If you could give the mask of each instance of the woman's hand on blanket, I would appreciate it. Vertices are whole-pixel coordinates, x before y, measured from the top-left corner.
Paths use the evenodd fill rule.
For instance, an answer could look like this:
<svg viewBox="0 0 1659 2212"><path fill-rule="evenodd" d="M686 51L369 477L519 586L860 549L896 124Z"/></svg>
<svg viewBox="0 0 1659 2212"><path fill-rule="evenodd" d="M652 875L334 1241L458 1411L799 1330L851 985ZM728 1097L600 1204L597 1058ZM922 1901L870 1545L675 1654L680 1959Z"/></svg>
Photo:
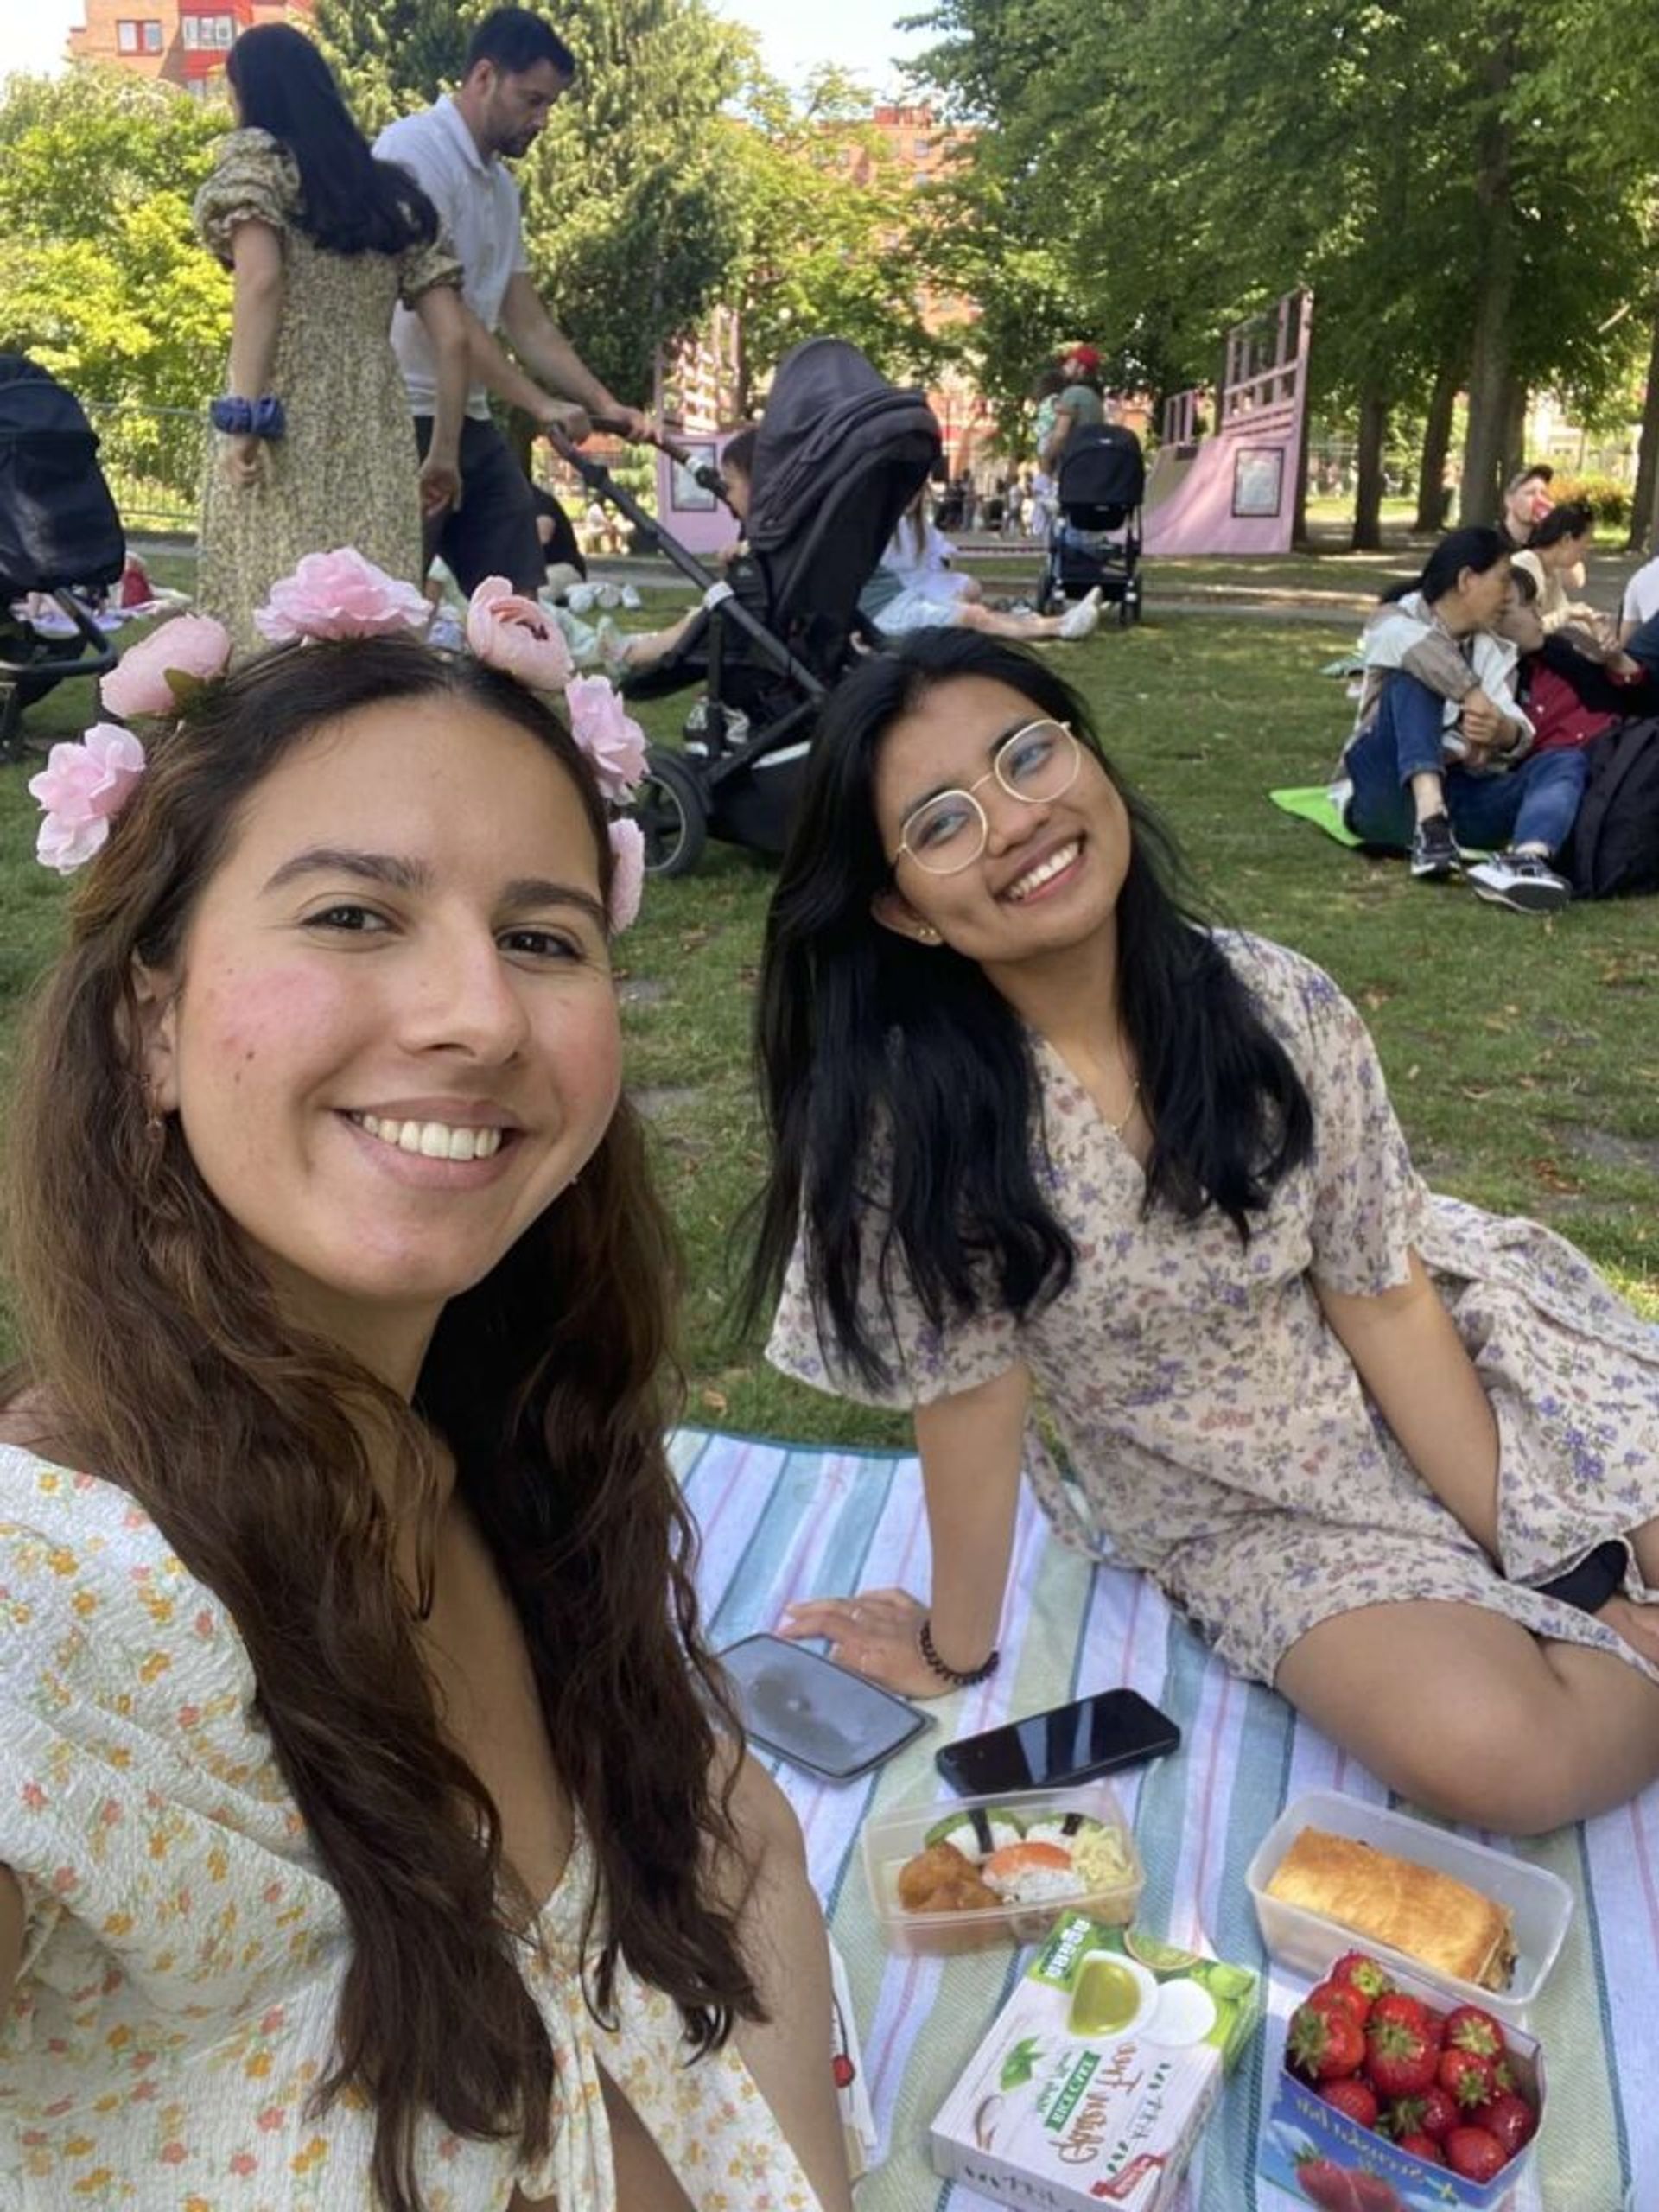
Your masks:
<svg viewBox="0 0 1659 2212"><path fill-rule="evenodd" d="M925 1662L918 1638L928 1610L915 1598L900 1589L860 1592L856 1597L806 1600L788 1606L776 1633L787 1639L827 1638L831 1658L887 1688L913 1700L947 1694L950 1686Z"/></svg>

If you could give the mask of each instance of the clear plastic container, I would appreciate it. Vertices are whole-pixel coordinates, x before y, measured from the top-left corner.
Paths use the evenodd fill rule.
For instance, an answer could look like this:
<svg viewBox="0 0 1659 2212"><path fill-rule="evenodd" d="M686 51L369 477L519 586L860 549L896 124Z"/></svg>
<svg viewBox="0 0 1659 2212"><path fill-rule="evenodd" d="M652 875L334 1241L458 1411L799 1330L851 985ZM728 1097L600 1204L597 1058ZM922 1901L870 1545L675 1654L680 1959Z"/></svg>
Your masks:
<svg viewBox="0 0 1659 2212"><path fill-rule="evenodd" d="M1247 1869L1246 1880L1267 1947L1276 1961L1315 1979L1345 1947L1364 1949L1388 1967L1421 1975L1433 1971L1409 1955L1347 1929L1332 1918L1267 1895L1267 1885L1297 1834L1309 1827L1354 1840L1452 1877L1510 1910L1517 1955L1508 1988L1494 1992L1437 1972L1433 1977L1459 2001L1484 2005L1504 2022L1522 2026L1560 1953L1572 1916L1573 1899L1569 1885L1550 1872L1439 1827L1333 1792L1310 1791L1290 1804L1265 1837Z"/></svg>
<svg viewBox="0 0 1659 2212"><path fill-rule="evenodd" d="M1002 1944L1040 1941L1061 1911L1079 1913L1113 1925L1131 1921L1146 1879L1133 1834L1109 1783L1098 1780L1060 1789L984 1796L916 1799L866 1823L861 1840L864 1872L874 1915L889 1948L902 1955L953 1955ZM1073 1814L1099 1823L1112 1833L1128 1871L1121 1881L1067 1895L1002 1903L994 1907L910 1911L899 1901L899 1875L948 1821L966 1823L963 1838L952 1838L969 1857L982 1860L988 1846L1007 1840L1012 1827L1023 1832L1046 1821L1063 1822ZM1007 1818L992 1827L995 1815Z"/></svg>

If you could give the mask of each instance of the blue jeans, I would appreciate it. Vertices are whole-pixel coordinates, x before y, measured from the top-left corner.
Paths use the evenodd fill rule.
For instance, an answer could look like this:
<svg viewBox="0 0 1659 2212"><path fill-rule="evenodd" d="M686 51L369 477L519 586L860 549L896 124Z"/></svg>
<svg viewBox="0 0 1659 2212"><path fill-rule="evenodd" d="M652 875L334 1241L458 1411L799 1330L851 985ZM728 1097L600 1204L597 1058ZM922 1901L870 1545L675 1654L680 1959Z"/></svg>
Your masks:
<svg viewBox="0 0 1659 2212"><path fill-rule="evenodd" d="M1585 748L1555 748L1529 756L1507 772L1478 776L1442 759L1445 702L1416 677L1396 671L1387 681L1376 719L1345 755L1344 766L1354 787L1347 814L1350 829L1369 844L1408 849L1416 817L1408 783L1421 771L1439 773L1452 832L1460 843L1478 849L1531 844L1554 855L1564 845L1573 824L1587 777L1588 758Z"/></svg>

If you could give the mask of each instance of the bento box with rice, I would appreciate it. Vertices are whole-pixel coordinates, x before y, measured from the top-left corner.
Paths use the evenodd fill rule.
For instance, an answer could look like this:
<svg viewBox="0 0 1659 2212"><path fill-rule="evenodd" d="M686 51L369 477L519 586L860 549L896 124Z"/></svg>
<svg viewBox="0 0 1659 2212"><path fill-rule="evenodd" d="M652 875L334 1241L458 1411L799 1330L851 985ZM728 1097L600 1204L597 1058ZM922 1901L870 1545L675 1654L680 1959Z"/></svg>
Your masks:
<svg viewBox="0 0 1659 2212"><path fill-rule="evenodd" d="M868 1823L861 1840L865 1874L875 1916L889 1948L903 1955L956 1955L1000 1944L1039 1941L1062 1910L1085 1913L1097 1922L1122 1924L1132 1920L1145 1877L1135 1840L1109 1783L1096 1781L1064 1789L985 1797L916 1800Z"/></svg>

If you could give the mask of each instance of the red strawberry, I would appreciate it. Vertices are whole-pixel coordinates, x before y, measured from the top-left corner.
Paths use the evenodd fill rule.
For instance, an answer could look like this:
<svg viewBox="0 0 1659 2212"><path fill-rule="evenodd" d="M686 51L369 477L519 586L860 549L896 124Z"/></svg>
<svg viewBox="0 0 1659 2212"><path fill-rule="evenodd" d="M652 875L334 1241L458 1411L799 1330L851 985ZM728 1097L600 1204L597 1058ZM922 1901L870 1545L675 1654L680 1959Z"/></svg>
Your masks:
<svg viewBox="0 0 1659 2212"><path fill-rule="evenodd" d="M1351 1984L1327 1980L1318 1985L1311 1991L1306 2002L1322 2011L1338 2008L1344 2011L1363 2029L1370 2009L1370 2000Z"/></svg>
<svg viewBox="0 0 1659 2212"><path fill-rule="evenodd" d="M1443 2046L1446 2034L1446 2016L1428 2005L1424 2007L1426 2031L1433 2045L1438 2050Z"/></svg>
<svg viewBox="0 0 1659 2212"><path fill-rule="evenodd" d="M1375 2025L1368 2024L1365 2043L1367 2075L1379 2096L1390 2100L1417 2095L1427 2090L1435 2080L1438 2054L1426 2035L1402 2021L1384 2021Z"/></svg>
<svg viewBox="0 0 1659 2212"><path fill-rule="evenodd" d="M1443 2166L1445 2163L1440 2145L1434 2138L1421 2131L1406 2133L1396 2139L1396 2148L1431 2165Z"/></svg>
<svg viewBox="0 0 1659 2212"><path fill-rule="evenodd" d="M1370 2002L1391 1991L1395 1986L1391 1978L1379 1962L1362 1952L1351 1951L1341 1955L1328 1971L1326 1980L1350 1984L1355 1987Z"/></svg>
<svg viewBox="0 0 1659 2212"><path fill-rule="evenodd" d="M1478 2113L1478 2124L1497 2138L1508 2156L1511 2157L1529 2140L1536 2126L1536 2113L1525 2099L1513 2090L1500 2090Z"/></svg>
<svg viewBox="0 0 1659 2212"><path fill-rule="evenodd" d="M1436 2079L1464 2113L1488 2103L1495 2094L1491 2061L1471 2051L1448 2047L1440 2056Z"/></svg>
<svg viewBox="0 0 1659 2212"><path fill-rule="evenodd" d="M1351 2075L1324 2082L1319 2092L1324 2100L1356 2125L1370 2130L1376 2127L1379 2113L1378 2099L1370 2086L1358 2076Z"/></svg>
<svg viewBox="0 0 1659 2212"><path fill-rule="evenodd" d="M1427 2036L1429 2031L1428 2009L1417 1999L1399 1992L1390 1992L1379 1998L1373 2005L1369 2024L1392 2021L1408 2027L1418 2035Z"/></svg>
<svg viewBox="0 0 1659 2212"><path fill-rule="evenodd" d="M1324 2011L1306 2002L1297 2007L1291 2016L1287 2042L1287 2063L1310 2080L1317 2082L1356 2073L1366 2056L1366 2039L1358 2024L1340 2009Z"/></svg>
<svg viewBox="0 0 1659 2212"><path fill-rule="evenodd" d="M1393 2183L1382 2176L1363 2170L1356 2170L1351 2176L1356 2212L1404 2212L1401 2199Z"/></svg>
<svg viewBox="0 0 1659 2212"><path fill-rule="evenodd" d="M1447 2046L1468 2051L1494 2061L1503 2058L1508 2050L1502 2025L1487 2011L1474 2005L1458 2005L1446 2016L1445 2041Z"/></svg>
<svg viewBox="0 0 1659 2212"><path fill-rule="evenodd" d="M1458 2175L1483 2184L1494 2179L1508 2161L1508 2155L1499 2139L1482 2126L1461 2126L1450 2131L1443 2147L1447 2165Z"/></svg>
<svg viewBox="0 0 1659 2212"><path fill-rule="evenodd" d="M1399 2140L1410 2133L1421 2133L1438 2141L1459 2120L1460 2114L1453 2099L1435 2082L1420 2094L1396 2101L1390 2108L1386 2128Z"/></svg>
<svg viewBox="0 0 1659 2212"><path fill-rule="evenodd" d="M1326 2158L1313 2156L1300 2161L1296 2167L1296 2180L1305 2197L1325 2212L1357 2212L1351 2173Z"/></svg>

